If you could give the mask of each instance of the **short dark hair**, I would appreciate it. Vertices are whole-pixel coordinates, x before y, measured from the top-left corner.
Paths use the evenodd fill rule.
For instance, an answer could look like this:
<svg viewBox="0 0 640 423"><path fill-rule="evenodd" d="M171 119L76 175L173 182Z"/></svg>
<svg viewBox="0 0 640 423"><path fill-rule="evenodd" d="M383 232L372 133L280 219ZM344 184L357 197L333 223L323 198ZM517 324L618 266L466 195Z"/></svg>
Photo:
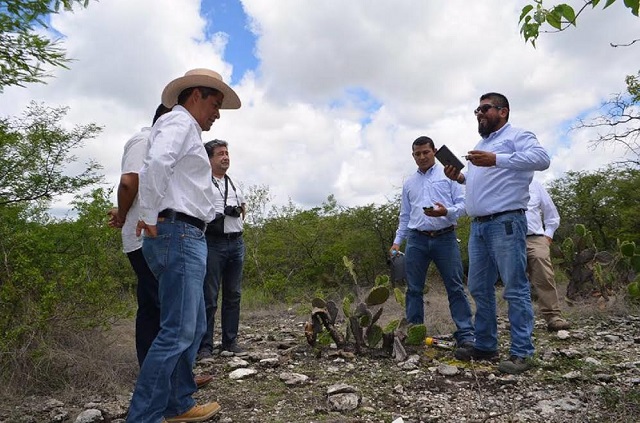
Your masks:
<svg viewBox="0 0 640 423"><path fill-rule="evenodd" d="M204 144L205 149L209 158L213 156L215 148L218 147L228 147L228 142L223 140L215 139L210 141L209 141Z"/></svg>
<svg viewBox="0 0 640 423"><path fill-rule="evenodd" d="M507 122L509 118L510 107L508 99L502 94L494 92L491 92L484 94L480 97L480 101L487 100L487 99L491 101L493 105L502 108L506 108L508 112L507 113L506 118Z"/></svg>
<svg viewBox="0 0 640 423"><path fill-rule="evenodd" d="M162 104L160 104L157 108L155 112L155 114L153 118L152 124L155 124L158 119L164 114L172 110L169 108L165 106Z"/></svg>
<svg viewBox="0 0 640 423"><path fill-rule="evenodd" d="M435 150L435 145L432 139L426 136L421 136L419 137L413 141L412 146L412 151L414 150L416 146L425 145L429 145L434 152Z"/></svg>
<svg viewBox="0 0 640 423"><path fill-rule="evenodd" d="M205 99L211 95L222 94L221 91L214 88L199 86L195 87L191 87L185 89L178 95L177 104L184 105L186 101L195 89L198 89L201 93L203 99Z"/></svg>

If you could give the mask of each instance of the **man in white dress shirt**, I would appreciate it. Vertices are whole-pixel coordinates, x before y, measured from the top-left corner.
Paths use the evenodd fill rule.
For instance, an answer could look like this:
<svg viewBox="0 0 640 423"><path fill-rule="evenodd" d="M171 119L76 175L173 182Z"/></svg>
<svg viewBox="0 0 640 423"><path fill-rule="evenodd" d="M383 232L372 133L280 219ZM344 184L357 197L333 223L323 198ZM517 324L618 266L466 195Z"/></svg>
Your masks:
<svg viewBox="0 0 640 423"><path fill-rule="evenodd" d="M570 328L569 322L562 318L559 305L560 301L555 282L553 265L550 256L550 246L553 240L553 236L560 223L560 216L551 198L543 186L534 179L529 186L530 197L526 214L528 231L527 232L527 272L532 286L537 297L540 313L547 323L547 330L552 331L564 330Z"/></svg>
<svg viewBox="0 0 640 423"><path fill-rule="evenodd" d="M238 109L241 104L237 95L222 79L218 73L207 69L195 69L168 83L162 94L162 103L173 110L159 118L150 134L149 148L139 178L140 215L137 230L138 235L144 230L143 253L149 267L158 281L158 296L160 303L160 330L149 350L140 371L127 416L127 423L159 423L164 420L168 423L188 421L193 422L207 421L221 409L217 401L197 406L192 396L197 389L193 376L193 367L200 341L206 329L206 319L202 284L206 269L207 248L204 234L206 223L211 221L215 214L211 168L201 137L201 131L208 131L213 123L220 118L220 109Z"/></svg>

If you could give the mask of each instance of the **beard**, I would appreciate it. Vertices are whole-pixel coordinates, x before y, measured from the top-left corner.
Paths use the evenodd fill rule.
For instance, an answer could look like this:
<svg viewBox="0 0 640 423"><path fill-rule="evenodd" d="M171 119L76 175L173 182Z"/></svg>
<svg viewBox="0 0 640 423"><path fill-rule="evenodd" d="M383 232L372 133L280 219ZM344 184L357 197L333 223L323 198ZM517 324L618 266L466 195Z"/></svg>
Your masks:
<svg viewBox="0 0 640 423"><path fill-rule="evenodd" d="M484 138L488 137L491 133L495 132L498 128L499 120L497 119L491 119L488 117L484 117L484 122L482 119L478 121L478 133Z"/></svg>

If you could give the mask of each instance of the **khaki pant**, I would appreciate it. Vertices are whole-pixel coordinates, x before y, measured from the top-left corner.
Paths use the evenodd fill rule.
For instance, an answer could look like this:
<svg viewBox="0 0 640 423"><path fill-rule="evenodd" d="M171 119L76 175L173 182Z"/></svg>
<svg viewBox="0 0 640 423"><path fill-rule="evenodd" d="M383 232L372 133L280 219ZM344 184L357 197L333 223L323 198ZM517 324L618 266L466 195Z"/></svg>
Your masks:
<svg viewBox="0 0 640 423"><path fill-rule="evenodd" d="M537 296L537 301L540 313L547 323L560 318L559 298L555 283L553 266L550 257L550 253L549 242L545 236L527 236L527 273L531 284Z"/></svg>

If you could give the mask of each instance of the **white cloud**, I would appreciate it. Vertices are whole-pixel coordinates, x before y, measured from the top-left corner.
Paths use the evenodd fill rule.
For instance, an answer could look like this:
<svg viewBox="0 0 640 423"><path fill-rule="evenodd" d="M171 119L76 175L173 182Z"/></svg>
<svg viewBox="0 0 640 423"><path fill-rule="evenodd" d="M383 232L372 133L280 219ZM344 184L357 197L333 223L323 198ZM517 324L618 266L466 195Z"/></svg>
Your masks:
<svg viewBox="0 0 640 423"><path fill-rule="evenodd" d="M410 155L411 141L424 134L462 154L474 146L478 138L473 111L482 92L499 91L508 96L512 106L511 123L534 131L553 155L551 169L540 176L544 180L561 176L565 171L599 168L621 152L608 149L589 150L587 132L567 131L568 124L578 115L595 108L612 93L624 91L624 76L638 71L637 47L611 48L607 43L632 41L639 22L618 2L606 10L585 11L577 27L562 34L543 34L536 49L523 43L516 20L525 1L505 2L500 0L431 2L399 1L353 1L243 0L243 6L258 37L256 50L261 67L245 74L236 88L244 104L239 111L225 111L204 139L221 138L229 141L232 161L231 175L245 186L267 184L279 204L291 200L305 207L318 205L332 192L343 205L358 205L390 199L416 167ZM223 61L228 39L226 34L205 35L216 26L200 16L200 2L195 0L114 0L90 3L89 8L53 17L52 26L63 35L68 54L75 59L70 70L57 69L48 84L6 89L0 109L2 115L18 114L32 98L53 105L70 105L69 124L96 122L106 129L79 154L81 161L91 156L101 162L111 187L117 185L122 148L127 139L141 127L148 125L165 84L193 67L208 67L219 71L228 82L234 64ZM361 101L353 89L365 90L375 102ZM368 110L375 103L382 104L378 110Z"/></svg>

